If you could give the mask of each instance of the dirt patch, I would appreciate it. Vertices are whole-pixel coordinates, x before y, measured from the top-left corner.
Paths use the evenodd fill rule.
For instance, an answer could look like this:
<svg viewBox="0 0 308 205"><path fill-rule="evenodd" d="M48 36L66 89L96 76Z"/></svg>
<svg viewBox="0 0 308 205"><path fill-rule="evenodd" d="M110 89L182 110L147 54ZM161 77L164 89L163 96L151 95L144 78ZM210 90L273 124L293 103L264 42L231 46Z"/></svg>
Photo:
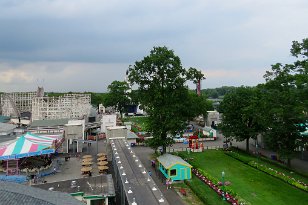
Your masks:
<svg viewBox="0 0 308 205"><path fill-rule="evenodd" d="M185 204L188 205L203 205L203 204L199 199L188 187L183 184L180 185L182 186L174 186L173 188L176 192L182 199ZM186 192L186 196L183 195L180 191L180 189L183 187L184 188Z"/></svg>

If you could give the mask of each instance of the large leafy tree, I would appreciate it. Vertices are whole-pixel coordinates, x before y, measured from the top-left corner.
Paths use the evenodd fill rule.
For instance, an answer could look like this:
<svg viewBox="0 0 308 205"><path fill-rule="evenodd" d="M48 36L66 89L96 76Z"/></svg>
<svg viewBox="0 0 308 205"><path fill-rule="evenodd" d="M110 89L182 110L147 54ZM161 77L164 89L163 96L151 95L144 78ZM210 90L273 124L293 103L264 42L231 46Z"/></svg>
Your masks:
<svg viewBox="0 0 308 205"><path fill-rule="evenodd" d="M90 95L91 93L91 104L97 107L99 104L104 103L105 99L105 98L107 95L107 93L97 93L89 92Z"/></svg>
<svg viewBox="0 0 308 205"><path fill-rule="evenodd" d="M128 91L130 89L128 83L124 81L113 81L108 87L108 93L104 101L105 106L113 106L117 109L116 110L120 112L121 116L124 113L127 106L130 102L130 99L128 95L129 94Z"/></svg>
<svg viewBox="0 0 308 205"><path fill-rule="evenodd" d="M163 147L163 151L165 154L167 146L173 143L172 138L167 138L168 133L172 134L184 128L187 121L198 114L195 112L201 112L201 110L194 109L190 109L193 103L199 103L194 101L189 92L186 82L189 80L202 79L204 78L202 73L193 68L186 70L182 65L179 57L174 54L174 52L166 47L154 47L150 52L150 54L129 67L129 81L133 84L137 84L138 90L139 100L149 116L148 125L148 131L152 132L153 138L150 142L151 148Z"/></svg>
<svg viewBox="0 0 308 205"><path fill-rule="evenodd" d="M249 139L251 138L255 139L261 130L260 115L258 109L259 100L259 96L256 88L246 87L240 87L225 95L224 98L219 107L219 111L223 113L222 122L219 126L221 130L225 137L234 139L237 141L242 141L246 140L246 151L249 152Z"/></svg>
<svg viewBox="0 0 308 205"><path fill-rule="evenodd" d="M287 159L288 165L290 166L291 159L294 153L294 149L299 145L297 143L300 138L300 131L297 125L307 120L308 112L308 39L305 39L301 42L294 41L291 50L291 55L297 58L293 64L287 64L283 65L279 63L272 65L271 70L265 73L266 84L262 87L264 95L264 107L266 111L263 113L264 119L264 123L267 128L265 132L265 139L269 148L279 153L280 157Z"/></svg>
<svg viewBox="0 0 308 205"><path fill-rule="evenodd" d="M199 96L194 92L190 92L189 95L190 95L188 101L187 101L189 108L189 112L191 112L193 117L200 115L202 115L204 120L205 119L206 119L208 113L206 112L214 109L212 101L207 100L207 96L203 94L204 95Z"/></svg>

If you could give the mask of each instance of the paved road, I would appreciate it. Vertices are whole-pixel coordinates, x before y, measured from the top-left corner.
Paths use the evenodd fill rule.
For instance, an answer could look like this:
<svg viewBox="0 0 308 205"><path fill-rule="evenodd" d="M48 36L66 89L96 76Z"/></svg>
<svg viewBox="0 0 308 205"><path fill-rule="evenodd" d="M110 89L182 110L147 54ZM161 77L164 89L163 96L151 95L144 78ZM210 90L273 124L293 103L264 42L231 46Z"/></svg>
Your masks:
<svg viewBox="0 0 308 205"><path fill-rule="evenodd" d="M180 196L172 189L168 189L167 190L164 182L166 181L161 179L163 178L159 178L159 174L158 170L157 173L151 165L151 161L150 160L153 153L153 151L151 148L142 146L135 146L137 147L133 147L133 149L135 153L139 158L144 166L147 170L151 170L153 179L163 194L169 203L169 204L176 205L183 205L185 204L182 200Z"/></svg>

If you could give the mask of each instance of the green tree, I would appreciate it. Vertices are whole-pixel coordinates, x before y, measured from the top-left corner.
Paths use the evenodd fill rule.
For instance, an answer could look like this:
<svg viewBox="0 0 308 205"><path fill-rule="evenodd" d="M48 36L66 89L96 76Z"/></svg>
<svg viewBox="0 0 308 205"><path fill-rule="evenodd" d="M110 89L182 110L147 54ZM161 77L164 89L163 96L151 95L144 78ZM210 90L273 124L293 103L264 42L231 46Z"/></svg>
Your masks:
<svg viewBox="0 0 308 205"><path fill-rule="evenodd" d="M107 93L100 93L86 92L87 94L91 94L91 104L96 107L98 107L99 104L104 104L105 99L107 95Z"/></svg>
<svg viewBox="0 0 308 205"><path fill-rule="evenodd" d="M187 107L189 107L189 111L192 115L194 117L201 115L203 116L203 119L206 119L208 113L206 112L214 109L212 101L207 100L207 96L203 95L199 96L194 92L190 92L189 95L190 95L187 101ZM191 120L193 120L192 118Z"/></svg>
<svg viewBox="0 0 308 205"><path fill-rule="evenodd" d="M105 106L113 106L117 109L116 110L120 112L122 118L122 115L125 111L126 107L130 102L130 100L127 92L130 89L128 83L124 81L113 81L108 87L108 93L105 98L104 103Z"/></svg>
<svg viewBox="0 0 308 205"><path fill-rule="evenodd" d="M222 122L219 127L226 138L233 138L237 141L242 141L246 140L246 151L249 152L249 139L251 138L255 139L261 130L260 115L258 109L258 105L260 102L256 88L244 87L240 87L225 95L224 98L219 107L223 115Z"/></svg>
<svg viewBox="0 0 308 205"><path fill-rule="evenodd" d="M236 90L236 87L228 86L223 86L219 88L213 88L203 89L202 92L203 93L207 95L208 97L213 98L217 98L222 97L226 94L234 90L235 88Z"/></svg>
<svg viewBox="0 0 308 205"><path fill-rule="evenodd" d="M179 57L175 55L173 51L165 47L154 47L150 52L150 54L140 61L136 61L134 65L129 67L129 82L138 86L138 98L149 116L148 125L148 131L152 133L153 139L148 142L151 147L155 149L160 146L163 146L163 151L165 154L167 146L174 143L172 138L168 138L166 134L174 134L185 127L187 121L196 115L195 109L191 109L192 104L196 107L185 83L189 80L203 79L203 74L192 67L188 70L183 68Z"/></svg>
<svg viewBox="0 0 308 205"><path fill-rule="evenodd" d="M264 133L266 142L268 147L279 154L281 158L287 159L288 166L291 166L291 159L294 154L294 150L298 145L297 143L300 136L298 124L307 121L308 105L308 39L305 39L301 42L294 41L291 50L291 55L298 59L292 64L287 64L283 65L279 63L272 65L271 71L267 71L265 75L266 82L264 86L262 86L264 95L264 123L267 128Z"/></svg>

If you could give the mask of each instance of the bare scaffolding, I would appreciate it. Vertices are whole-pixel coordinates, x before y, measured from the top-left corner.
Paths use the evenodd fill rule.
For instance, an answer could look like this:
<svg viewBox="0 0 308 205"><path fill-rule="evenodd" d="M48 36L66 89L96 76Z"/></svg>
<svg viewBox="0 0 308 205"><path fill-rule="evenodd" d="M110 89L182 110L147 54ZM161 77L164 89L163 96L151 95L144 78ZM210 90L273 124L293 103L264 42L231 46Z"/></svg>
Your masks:
<svg viewBox="0 0 308 205"><path fill-rule="evenodd" d="M64 96L54 97L34 97L32 101L32 120L55 119L61 119L65 118L74 119L80 119L85 117L89 115L91 107L91 94L65 94Z"/></svg>
<svg viewBox="0 0 308 205"><path fill-rule="evenodd" d="M32 100L37 94L37 92L13 92L11 93L5 93L1 94L1 98L0 102L1 102L2 115L7 116L15 116L19 117L20 113L27 112L31 112L32 108Z"/></svg>

